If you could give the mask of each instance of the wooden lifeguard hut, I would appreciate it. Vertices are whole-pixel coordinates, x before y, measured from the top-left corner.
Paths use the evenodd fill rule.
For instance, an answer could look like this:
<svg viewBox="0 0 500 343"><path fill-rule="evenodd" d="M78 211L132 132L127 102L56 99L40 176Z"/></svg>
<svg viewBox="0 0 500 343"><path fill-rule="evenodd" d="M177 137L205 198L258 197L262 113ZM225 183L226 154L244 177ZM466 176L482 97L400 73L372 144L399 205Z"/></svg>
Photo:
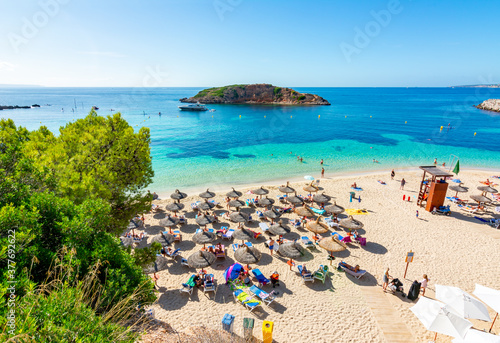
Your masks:
<svg viewBox="0 0 500 343"><path fill-rule="evenodd" d="M421 183L417 204L422 207L425 205L425 210L430 212L436 207L443 206L446 196L448 185L446 181L446 177L452 177L453 175L446 171L440 169L435 166L420 166L419 168L423 170L423 177Z"/></svg>

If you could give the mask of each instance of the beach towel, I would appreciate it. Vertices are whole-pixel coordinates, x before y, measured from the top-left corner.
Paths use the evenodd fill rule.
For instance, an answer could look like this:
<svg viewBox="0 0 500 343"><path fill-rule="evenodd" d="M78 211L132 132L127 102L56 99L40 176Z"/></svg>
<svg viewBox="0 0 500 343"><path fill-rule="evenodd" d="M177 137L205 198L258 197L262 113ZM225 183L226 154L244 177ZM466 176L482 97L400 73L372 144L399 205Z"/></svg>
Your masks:
<svg viewBox="0 0 500 343"><path fill-rule="evenodd" d="M366 215L370 213L365 209L346 209L345 212L349 215Z"/></svg>
<svg viewBox="0 0 500 343"><path fill-rule="evenodd" d="M350 187L353 189L357 191L363 191L363 189L359 187L354 188L356 187L354 187Z"/></svg>

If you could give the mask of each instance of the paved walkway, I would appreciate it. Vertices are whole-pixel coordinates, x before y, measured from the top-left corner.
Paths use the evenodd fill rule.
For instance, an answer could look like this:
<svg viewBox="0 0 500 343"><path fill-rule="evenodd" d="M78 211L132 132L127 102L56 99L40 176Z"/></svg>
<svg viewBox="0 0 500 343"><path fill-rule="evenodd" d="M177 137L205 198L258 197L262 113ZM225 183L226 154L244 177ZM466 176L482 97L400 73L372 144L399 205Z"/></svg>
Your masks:
<svg viewBox="0 0 500 343"><path fill-rule="evenodd" d="M387 294L383 292L381 286L360 286L360 290L364 297L367 304L370 308L379 327L384 335L386 342L391 343L406 343L417 342L406 325L401 319L397 311L393 306L390 297L394 295Z"/></svg>

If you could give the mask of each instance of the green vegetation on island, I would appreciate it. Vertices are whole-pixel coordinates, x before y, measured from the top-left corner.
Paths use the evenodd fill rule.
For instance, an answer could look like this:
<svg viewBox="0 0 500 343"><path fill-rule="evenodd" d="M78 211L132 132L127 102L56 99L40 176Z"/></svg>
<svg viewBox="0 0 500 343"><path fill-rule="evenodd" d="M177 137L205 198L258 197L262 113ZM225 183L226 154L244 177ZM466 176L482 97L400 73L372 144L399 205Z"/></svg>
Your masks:
<svg viewBox="0 0 500 343"><path fill-rule="evenodd" d="M199 92L191 98L183 98L179 100L180 102L194 103L198 102L208 104L266 104L289 105L331 105L328 101L317 95L305 93L300 93L290 88L278 87L268 84L253 84L249 85L239 84L220 87L207 88Z"/></svg>

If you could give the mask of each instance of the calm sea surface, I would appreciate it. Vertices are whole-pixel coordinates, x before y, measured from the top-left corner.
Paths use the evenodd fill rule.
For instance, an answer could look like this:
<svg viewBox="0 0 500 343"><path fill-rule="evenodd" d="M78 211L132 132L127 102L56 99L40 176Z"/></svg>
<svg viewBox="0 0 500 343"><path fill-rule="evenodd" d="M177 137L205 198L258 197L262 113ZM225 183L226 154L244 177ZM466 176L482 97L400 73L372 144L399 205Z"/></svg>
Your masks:
<svg viewBox="0 0 500 343"><path fill-rule="evenodd" d="M324 159L325 174L412 167L431 164L435 158L449 165L452 154L459 157L462 168L483 168L500 169L500 115L476 109L474 105L486 99L500 97L500 89L448 88L307 88L295 87L298 91L318 94L331 102L332 106L305 107L299 106L207 105L216 112L180 112L178 99L196 94L200 88L0 88L0 105L24 105L41 104L41 108L0 111L0 118L12 118L16 124L32 130L44 125L54 132L67 122L84 117L92 106L99 106L99 115L108 115L118 111L135 129L144 126L151 128L153 165L155 172L154 183L148 188L163 193L177 188L188 189L254 183L302 176L309 174L318 177L321 170L319 160ZM303 157L302 164L295 155Z"/></svg>

